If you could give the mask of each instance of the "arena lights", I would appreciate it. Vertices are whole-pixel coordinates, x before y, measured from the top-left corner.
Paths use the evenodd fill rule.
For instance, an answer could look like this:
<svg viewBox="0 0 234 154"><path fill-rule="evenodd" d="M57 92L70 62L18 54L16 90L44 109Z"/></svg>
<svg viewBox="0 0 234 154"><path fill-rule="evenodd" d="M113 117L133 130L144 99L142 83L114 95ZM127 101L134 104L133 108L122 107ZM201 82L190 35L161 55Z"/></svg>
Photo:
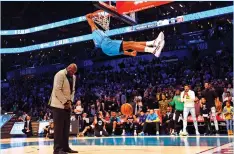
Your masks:
<svg viewBox="0 0 234 154"><path fill-rule="evenodd" d="M84 16L80 16L82 17L78 17L74 18L61 21L52 23L50 24L43 25L31 28L18 30L2 30L0 31L0 35L14 35L25 34L32 33L36 32L50 29L64 26L72 24L81 22L86 21L86 17Z"/></svg>
<svg viewBox="0 0 234 154"><path fill-rule="evenodd" d="M230 6L226 7L210 10L197 13L190 14L173 18L167 19L141 24L139 24L135 26L130 26L116 29L110 30L106 32L108 36L112 36L122 34L139 31L159 27L171 25L179 23L189 22L192 21L221 15L233 13L233 6ZM92 40L92 36L93 35L90 34L86 35L70 38L54 41L25 47L17 48L2 48L0 52L1 54L12 53L19 53L26 52L43 49L62 45L69 44L86 41L91 40Z"/></svg>
<svg viewBox="0 0 234 154"><path fill-rule="evenodd" d="M41 31L50 29L64 26L72 24L81 22L86 21L86 17L84 16L80 16L82 17L78 17L61 21L39 26L26 29L14 30L2 30L0 31L0 35L20 35L32 33ZM140 1L139 1L135 3L140 4L142 5L133 8L135 8L135 9L131 11L137 11L143 10L147 8L150 8L154 6L157 6L169 3L170 2L163 2L165 1L158 2ZM126 3L128 4L124 6L126 7L121 6L122 10L125 9L129 9L130 2L118 2L117 4L118 6L118 3ZM147 5L151 4L150 5L150 6ZM127 7L125 6L129 6ZM147 4L144 4L145 3ZM137 8L139 9L136 9Z"/></svg>

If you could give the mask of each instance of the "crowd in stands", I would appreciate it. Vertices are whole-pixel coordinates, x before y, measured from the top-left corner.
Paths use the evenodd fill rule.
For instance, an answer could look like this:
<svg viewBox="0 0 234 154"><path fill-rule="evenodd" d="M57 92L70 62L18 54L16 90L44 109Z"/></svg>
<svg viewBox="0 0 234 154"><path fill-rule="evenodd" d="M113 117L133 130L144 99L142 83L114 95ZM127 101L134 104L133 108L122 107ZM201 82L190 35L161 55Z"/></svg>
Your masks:
<svg viewBox="0 0 234 154"><path fill-rule="evenodd" d="M151 134L173 134L178 124L174 120L175 102L173 99L177 90L182 91L184 84L189 84L196 95L195 107L197 116L202 116L202 107L203 99L202 92L205 82L209 81L210 88L214 90L220 101L216 105L217 114L224 114L228 122L229 126L233 124L231 113L226 113L234 111L228 106L233 106L233 90L232 86L233 82L232 53L225 51L220 54L206 56L201 58L197 57L192 57L192 59L187 59L170 62L163 62L159 59L150 61L140 61L133 63L125 63L119 64L120 70L117 72L112 69L86 71L84 74L80 74L80 78L77 84L77 88L75 96L74 109L72 118L80 120L80 137L91 131L95 125L99 124L100 118L104 125L101 125L107 133L93 132L98 136L110 134L118 135L125 134L139 135L144 133ZM53 74L45 74L38 76L30 76L16 80L11 80L9 89L2 92L2 110L11 111L17 114L20 121L25 121L25 116L30 115L32 120L45 121L49 120L53 118L51 111L47 105L51 94L53 79ZM133 107L133 115L125 117L120 113L120 108L123 103L130 103ZM230 130L234 128L230 126L227 133L231 134ZM182 116L177 120L181 122ZM153 133L149 131L156 129ZM166 129L160 129L161 126ZM120 127L122 131L118 131Z"/></svg>

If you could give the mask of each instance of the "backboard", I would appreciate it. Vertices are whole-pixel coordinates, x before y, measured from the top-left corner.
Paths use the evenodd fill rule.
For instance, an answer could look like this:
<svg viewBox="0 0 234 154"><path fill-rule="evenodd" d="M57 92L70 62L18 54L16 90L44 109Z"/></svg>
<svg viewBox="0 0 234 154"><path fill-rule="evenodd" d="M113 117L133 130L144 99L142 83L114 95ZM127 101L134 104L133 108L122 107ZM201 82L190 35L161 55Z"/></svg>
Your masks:
<svg viewBox="0 0 234 154"><path fill-rule="evenodd" d="M156 7L167 4L172 2L174 1L143 1L140 0L136 1L99 1L93 2L96 7L108 13L113 17L117 18L131 25L136 25L137 23L137 21L136 12L151 8Z"/></svg>
<svg viewBox="0 0 234 154"><path fill-rule="evenodd" d="M94 6L108 13L113 17L123 21L126 23L128 23L130 25L136 25L137 23L136 19L135 12L132 12L128 14L122 14L118 13L116 6L116 3L112 1L95 1L97 2L93 2Z"/></svg>

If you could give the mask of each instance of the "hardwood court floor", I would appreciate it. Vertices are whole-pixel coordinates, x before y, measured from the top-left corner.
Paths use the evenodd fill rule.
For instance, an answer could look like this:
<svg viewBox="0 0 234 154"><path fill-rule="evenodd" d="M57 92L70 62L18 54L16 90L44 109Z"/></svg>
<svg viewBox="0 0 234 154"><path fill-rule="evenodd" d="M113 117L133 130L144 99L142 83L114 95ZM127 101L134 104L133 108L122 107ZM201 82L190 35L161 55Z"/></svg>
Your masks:
<svg viewBox="0 0 234 154"><path fill-rule="evenodd" d="M200 136L177 137L171 136L153 136L145 137L139 136L137 137L105 137L99 138L89 137L81 138L71 137L69 142L71 148L79 151L79 154L143 154L141 153L148 154L195 154L199 153L210 154L220 154L218 153L233 154L234 152L234 137L220 136L212 136L208 137ZM53 154L53 140L49 139L39 138L12 138L8 139L1 139L1 154Z"/></svg>

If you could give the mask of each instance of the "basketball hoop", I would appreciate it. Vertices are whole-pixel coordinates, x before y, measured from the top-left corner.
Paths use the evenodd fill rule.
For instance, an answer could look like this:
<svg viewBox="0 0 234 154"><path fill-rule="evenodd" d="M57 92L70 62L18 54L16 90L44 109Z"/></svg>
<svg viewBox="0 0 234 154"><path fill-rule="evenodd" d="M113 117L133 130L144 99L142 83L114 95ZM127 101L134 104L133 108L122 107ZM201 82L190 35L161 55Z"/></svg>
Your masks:
<svg viewBox="0 0 234 154"><path fill-rule="evenodd" d="M118 13L118 11L116 7L116 3L112 3L112 1L96 1L98 2L94 2L94 6L101 10L99 10L93 13L94 14L93 18L94 22L100 26L105 30L109 30L110 19L110 15L111 16L118 19L131 25L136 25L137 23L135 15L135 12L131 13L130 16L125 14L122 14Z"/></svg>
<svg viewBox="0 0 234 154"><path fill-rule="evenodd" d="M109 30L110 19L110 15L108 13L101 10L99 11L101 12L97 12L97 14L93 17L93 21L99 25L105 30L107 30L105 31Z"/></svg>

